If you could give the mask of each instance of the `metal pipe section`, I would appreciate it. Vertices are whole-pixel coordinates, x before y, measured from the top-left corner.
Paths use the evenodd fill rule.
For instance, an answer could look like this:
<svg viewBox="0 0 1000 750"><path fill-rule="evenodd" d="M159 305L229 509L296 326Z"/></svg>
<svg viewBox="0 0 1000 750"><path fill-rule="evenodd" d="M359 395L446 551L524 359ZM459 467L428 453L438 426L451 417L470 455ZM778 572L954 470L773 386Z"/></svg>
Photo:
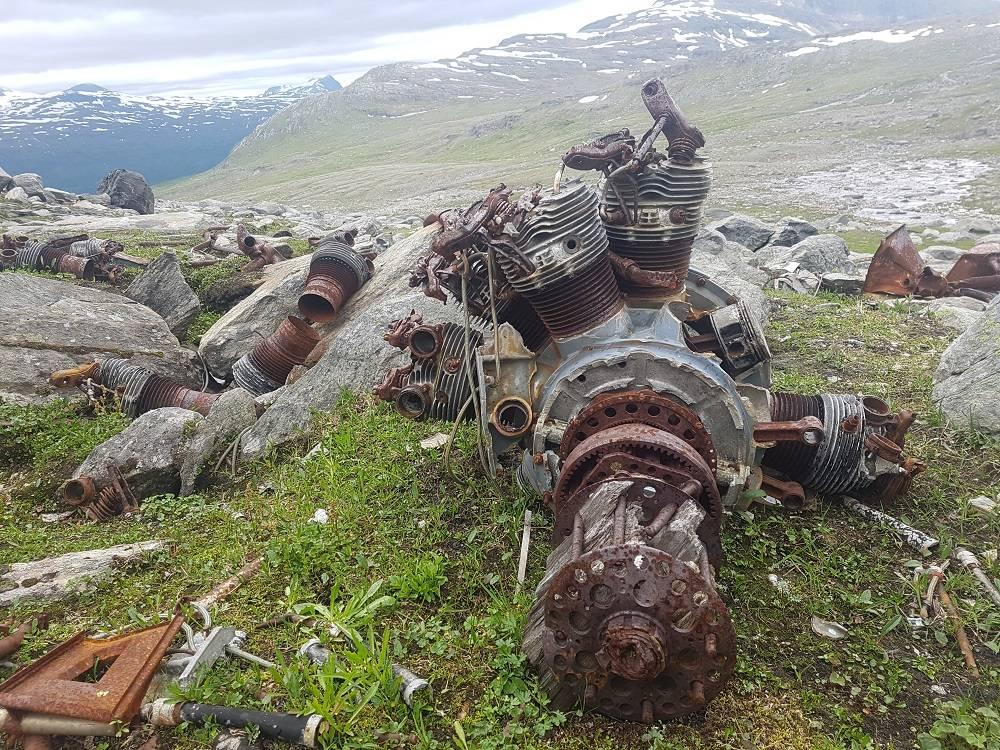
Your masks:
<svg viewBox="0 0 1000 750"><path fill-rule="evenodd" d="M304 290L298 301L298 309L303 318L322 324L332 321L347 302L371 277L373 265L338 236L331 236L324 239L314 251Z"/></svg>
<svg viewBox="0 0 1000 750"><path fill-rule="evenodd" d="M301 365L319 342L319 335L306 321L294 316L289 316L270 337L260 342L233 365L233 378L237 385L258 396L274 391L283 386L292 369L297 365Z"/></svg>

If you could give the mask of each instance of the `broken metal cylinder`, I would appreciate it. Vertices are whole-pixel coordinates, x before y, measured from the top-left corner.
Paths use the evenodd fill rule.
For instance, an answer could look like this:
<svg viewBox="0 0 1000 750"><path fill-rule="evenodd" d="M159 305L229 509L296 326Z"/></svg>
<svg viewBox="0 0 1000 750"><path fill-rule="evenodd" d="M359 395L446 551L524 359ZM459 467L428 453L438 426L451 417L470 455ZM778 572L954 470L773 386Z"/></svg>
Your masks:
<svg viewBox="0 0 1000 750"><path fill-rule="evenodd" d="M923 467L902 457L902 442L914 415L910 413L891 414L885 401L869 396L826 394L808 396L786 393L772 393L770 397L772 418L777 421L795 421L810 417L818 418L823 424L823 437L821 441L781 442L765 451L762 463L765 467L776 470L815 493L830 496L840 494L861 492L878 482L875 488L880 497L891 497L908 489L910 477Z"/></svg>
<svg viewBox="0 0 1000 750"><path fill-rule="evenodd" d="M274 391L284 385L287 378L293 368L304 363L306 358L319 342L319 335L306 321L294 316L289 316L270 337L260 342L233 365L233 378L237 385L258 396Z"/></svg>
<svg viewBox="0 0 1000 750"><path fill-rule="evenodd" d="M109 359L101 363L94 379L106 388L116 393L120 399L120 407L123 412L133 418L155 409L169 407L177 407L194 411L206 416L220 395L193 390L143 368L131 365L127 360Z"/></svg>
<svg viewBox="0 0 1000 750"><path fill-rule="evenodd" d="M347 302L371 277L372 265L349 245L334 237L328 237L322 241L313 254L304 290L298 301L299 312L305 319L324 324L333 320Z"/></svg>
<svg viewBox="0 0 1000 750"><path fill-rule="evenodd" d="M520 267L506 255L500 255L499 262L512 287L528 300L552 336L558 339L576 335L606 321L622 309L623 301L608 255L608 239L597 212L598 198L593 189L578 181L563 186L558 193L543 191L540 200L519 227L514 237L517 250L534 265L535 271L523 277Z"/></svg>
<svg viewBox="0 0 1000 750"><path fill-rule="evenodd" d="M59 273L65 273L74 275L78 278L90 281L94 280L96 271L95 266L95 261L91 258L77 257L64 252L55 260L55 270Z"/></svg>
<svg viewBox="0 0 1000 750"><path fill-rule="evenodd" d="M14 268L17 262L17 250L13 248L2 248L0 251L0 269L5 269Z"/></svg>

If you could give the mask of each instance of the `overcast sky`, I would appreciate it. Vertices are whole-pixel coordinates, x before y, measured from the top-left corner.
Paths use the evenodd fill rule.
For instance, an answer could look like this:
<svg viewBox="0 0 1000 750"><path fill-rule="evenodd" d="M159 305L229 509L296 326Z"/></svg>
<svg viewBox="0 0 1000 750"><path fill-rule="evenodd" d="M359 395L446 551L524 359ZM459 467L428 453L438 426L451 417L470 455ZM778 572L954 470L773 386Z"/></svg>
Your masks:
<svg viewBox="0 0 1000 750"><path fill-rule="evenodd" d="M0 87L33 92L57 91L82 82L95 83L123 92L138 94L187 94L256 93L271 85L300 82L329 73L346 85L373 66L407 60L427 61L453 56L473 47L489 46L518 33L572 32L599 18L652 5L651 0L353 0L93 0L0 0Z"/></svg>

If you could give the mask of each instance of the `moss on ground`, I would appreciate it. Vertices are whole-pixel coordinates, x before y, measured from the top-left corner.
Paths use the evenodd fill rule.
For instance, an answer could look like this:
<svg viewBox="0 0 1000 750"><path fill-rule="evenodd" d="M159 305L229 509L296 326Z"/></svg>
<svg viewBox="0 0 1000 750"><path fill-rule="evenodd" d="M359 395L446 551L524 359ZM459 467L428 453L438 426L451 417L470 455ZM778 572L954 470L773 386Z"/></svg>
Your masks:
<svg viewBox="0 0 1000 750"><path fill-rule="evenodd" d="M319 416L312 436L278 455L219 477L195 499L155 498L135 517L104 524L41 524L37 512L58 508L42 473L52 472L31 446L57 422L40 412L17 431L15 463L0 475L0 565L70 551L154 538L172 539L169 549L118 571L114 579L70 599L45 606L56 625L30 638L16 659L22 664L80 629L110 630L142 624L169 612L179 597L202 594L251 558L264 556L263 570L215 610L217 620L249 631L249 649L287 665L274 673L227 661L184 695L200 700L325 714L333 727L330 747L585 748L803 748L901 748L921 747L974 748L963 736L997 738L987 714L1000 698L1000 618L964 574L950 578L983 675L971 681L950 631L942 622L913 631L905 619L925 578L914 578L914 553L881 530L857 521L832 501L798 514L762 508L730 517L724 530L727 561L720 576L740 641L737 673L729 688L698 721L650 728L612 722L599 716L552 712L519 651L520 633L532 598L514 585L522 510L539 504L516 489L509 470L490 480L477 466L472 428L459 430L452 474L442 466L440 450L422 450L418 441L446 426L408 422L366 397L348 397L334 412ZM981 552L996 547L1000 520L970 513L969 497L1000 493L1000 444L944 427L930 400L931 375L946 342L936 322L904 309L879 308L857 298L776 294L770 334L779 389L869 392L920 412L907 449L930 465L910 494L885 509L942 538L943 554L960 541ZM289 623L264 624L292 608L359 634L356 650L316 629L336 654L322 670L298 660L295 650L311 633ZM88 444L122 424L67 412L61 428L38 445ZM410 712L398 699L388 663L401 662L433 682L435 693ZM551 517L538 510L528 573L532 587L542 573ZM188 727L160 733L160 748L205 748L212 732ZM808 627L811 615L840 621L851 637L838 643L817 638ZM136 738L94 743L94 748L134 746ZM8 619L19 620L43 607L17 606ZM769 572L787 582L787 593L767 583ZM329 512L327 525L311 521L317 508ZM937 704L941 692L960 704Z"/></svg>

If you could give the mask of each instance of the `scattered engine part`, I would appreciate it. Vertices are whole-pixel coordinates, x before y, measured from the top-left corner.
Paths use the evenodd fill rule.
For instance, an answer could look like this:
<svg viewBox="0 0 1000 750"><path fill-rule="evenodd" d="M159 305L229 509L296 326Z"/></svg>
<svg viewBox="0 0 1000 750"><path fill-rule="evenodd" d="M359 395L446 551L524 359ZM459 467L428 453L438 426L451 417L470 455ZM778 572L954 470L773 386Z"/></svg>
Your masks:
<svg viewBox="0 0 1000 750"><path fill-rule="evenodd" d="M0 270L12 269L16 266L18 255L17 250L12 247L4 247L0 249Z"/></svg>
<svg viewBox="0 0 1000 750"><path fill-rule="evenodd" d="M371 261L352 248L353 236L340 233L323 239L313 253L304 290L298 301L298 309L303 318L321 324L331 322L347 302L371 277L374 267Z"/></svg>
<svg viewBox="0 0 1000 750"><path fill-rule="evenodd" d="M138 510L139 502L118 468L113 466L108 469L109 481L100 489L92 476L82 476L68 480L59 488L66 504L79 509L90 519L96 521L108 521L116 517L129 514Z"/></svg>
<svg viewBox="0 0 1000 750"><path fill-rule="evenodd" d="M267 265L273 265L289 258L290 254L282 254L277 248L267 241L261 241L249 233L244 225L240 224L237 227L237 245L241 252L252 260L244 267L243 271L256 271Z"/></svg>
<svg viewBox="0 0 1000 750"><path fill-rule="evenodd" d="M27 620L14 630L0 625L0 647L0 659L8 657L20 648L27 634L35 630L44 630L48 628L49 622L48 615L42 614L35 618Z"/></svg>
<svg viewBox="0 0 1000 750"><path fill-rule="evenodd" d="M396 410L402 415L412 419L429 419L453 421L467 408L473 395L474 371L475 365L471 358L482 341L482 333L477 330L468 330L451 322L432 326L423 325L421 316L411 313L410 317L390 323L384 337L387 341L400 348L409 348L413 365L390 371L384 381L373 390L382 399L394 402Z"/></svg>
<svg viewBox="0 0 1000 750"><path fill-rule="evenodd" d="M210 723L221 727L241 729L251 727L256 728L262 735L271 739L312 748L319 746L321 738L328 728L327 722L318 714L302 716L275 712L256 711L233 707L204 704L189 701L175 703L162 698L142 707L143 719L156 727L174 727L184 723L199 725Z"/></svg>
<svg viewBox="0 0 1000 750"><path fill-rule="evenodd" d="M100 386L104 391L114 394L123 413L133 418L157 408L178 407L194 411L206 416L221 394L196 391L121 359L108 359L100 363L89 363L73 368L52 373L48 382L57 387L76 387L84 389Z"/></svg>
<svg viewBox="0 0 1000 750"><path fill-rule="evenodd" d="M306 321L294 316L289 316L270 337L261 341L249 352L238 360L232 367L233 378L237 385L257 396L274 391L283 386L291 370L297 365L301 365L319 342L319 335Z"/></svg>
<svg viewBox="0 0 1000 750"><path fill-rule="evenodd" d="M35 713L106 723L118 721L128 722L138 712L141 701L162 659L182 624L184 617L178 615L163 624L109 638L91 639L81 633L58 646L44 656L16 673L0 686L0 706L10 711ZM81 680L81 676L89 674L93 681Z"/></svg>
<svg viewBox="0 0 1000 750"><path fill-rule="evenodd" d="M896 296L940 297L951 296L971 296L990 301L1000 290L1000 245L988 243L974 248L960 256L947 274L943 276L924 264L904 224L884 238L874 256L867 272L863 291L871 293L881 293Z"/></svg>
<svg viewBox="0 0 1000 750"><path fill-rule="evenodd" d="M483 329L469 332L482 342L471 355L459 348L454 366L475 376L460 383L478 408L466 411L452 398L447 412L426 406L448 336L421 333L418 315L391 323L385 339L410 351L411 364L391 371L377 392L409 417L451 418L476 413L492 471L499 456L518 445L523 451L517 478L543 496L554 515L552 547L524 637L524 649L558 709L581 705L621 719L654 722L698 711L723 689L736 663L734 626L714 583L723 561L721 526L725 507L738 507L763 486L791 508L803 506L806 489L820 493L864 491L887 497L904 490L921 465L903 456L904 435L913 417L870 397L771 393L770 349L754 313L745 303L688 264L712 172L698 152L705 139L684 117L659 80L643 85L643 98L655 123L639 142L624 130L567 152L563 167L600 170L604 175L599 194L580 182L561 183L561 171L552 190L530 189L515 204L502 186L463 214L443 213L441 243L415 267L411 281L439 300L451 295ZM518 322L493 318L506 282L533 310L548 336L522 330ZM661 132L669 142L665 154L653 148ZM494 257L503 275L488 274Z"/></svg>

